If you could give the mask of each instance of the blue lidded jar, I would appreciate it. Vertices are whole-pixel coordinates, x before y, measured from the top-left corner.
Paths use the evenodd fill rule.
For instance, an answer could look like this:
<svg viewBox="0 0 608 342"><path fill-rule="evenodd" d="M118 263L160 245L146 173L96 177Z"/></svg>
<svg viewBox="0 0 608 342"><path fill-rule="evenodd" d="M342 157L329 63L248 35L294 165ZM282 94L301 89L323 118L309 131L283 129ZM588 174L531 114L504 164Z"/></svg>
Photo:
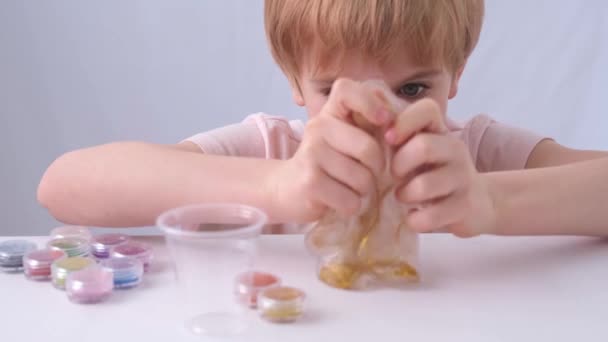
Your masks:
<svg viewBox="0 0 608 342"><path fill-rule="evenodd" d="M37 245L27 240L8 240L6 241L0 242L0 270L9 273L17 273L23 271L23 257L30 252L37 249Z"/></svg>
<svg viewBox="0 0 608 342"><path fill-rule="evenodd" d="M113 275L114 287L116 289L126 289L136 287L141 283L144 271L143 264L140 260L132 258L109 258L101 261L101 266L111 271Z"/></svg>

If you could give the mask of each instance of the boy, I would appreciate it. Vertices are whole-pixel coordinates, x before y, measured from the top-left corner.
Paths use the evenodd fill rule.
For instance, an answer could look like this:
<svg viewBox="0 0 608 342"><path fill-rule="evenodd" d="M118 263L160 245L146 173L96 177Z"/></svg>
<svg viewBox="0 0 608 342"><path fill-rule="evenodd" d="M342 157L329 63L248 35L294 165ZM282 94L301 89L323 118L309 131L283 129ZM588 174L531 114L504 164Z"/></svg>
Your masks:
<svg viewBox="0 0 608 342"><path fill-rule="evenodd" d="M457 95L459 79L479 36L483 14L482 0L446 0L428 1L406 0L267 0L265 6L266 31L274 58L289 79L295 103L306 108L310 119L304 124L262 114L249 117L243 123L196 135L175 146L163 146L134 142L117 143L71 152L54 161L40 183L38 198L57 219L70 223L103 226L151 225L159 213L172 207L201 202L239 202L262 208L275 223L315 221L330 209L349 216L359 211L363 198L372 190L374 176L387 166L401 183L396 195L401 202L421 208L406 217L411 227L421 233L444 228L463 238L483 234L569 234L608 235L603 204L608 198L608 184L602 179L608 171L608 153L573 150L529 132L497 123L485 116L477 116L461 128L446 117L447 101ZM386 130L385 139L397 151L390 165L385 165L379 143L352 124L352 113L361 113L368 121Z"/></svg>

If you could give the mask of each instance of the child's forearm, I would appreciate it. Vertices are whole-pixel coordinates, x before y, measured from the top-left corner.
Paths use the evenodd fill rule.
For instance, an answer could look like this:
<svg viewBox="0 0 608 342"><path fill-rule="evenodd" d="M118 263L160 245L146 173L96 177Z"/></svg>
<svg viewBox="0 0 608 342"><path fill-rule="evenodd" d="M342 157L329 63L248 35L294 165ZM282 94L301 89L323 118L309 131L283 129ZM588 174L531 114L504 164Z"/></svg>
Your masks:
<svg viewBox="0 0 608 342"><path fill-rule="evenodd" d="M59 220L67 223L109 227L116 226L139 226L152 225L158 214L170 208L193 203L210 202L238 202L260 207L273 217L275 208L265 182L272 169L282 161L214 156L184 151L168 146L131 142L104 145L68 153L54 162L45 173L38 190L39 201Z"/></svg>
<svg viewBox="0 0 608 342"><path fill-rule="evenodd" d="M604 158L561 166L518 171L497 172L485 174L492 190L498 217L494 233L502 235L548 235L555 234L608 236L608 159Z"/></svg>

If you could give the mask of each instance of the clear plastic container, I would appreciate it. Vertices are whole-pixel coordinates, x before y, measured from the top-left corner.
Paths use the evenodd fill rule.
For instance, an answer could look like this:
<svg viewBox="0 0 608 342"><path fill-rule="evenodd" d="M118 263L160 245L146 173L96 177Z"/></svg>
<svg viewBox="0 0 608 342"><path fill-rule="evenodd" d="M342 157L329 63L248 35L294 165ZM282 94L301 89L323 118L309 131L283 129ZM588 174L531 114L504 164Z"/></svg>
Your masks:
<svg viewBox="0 0 608 342"><path fill-rule="evenodd" d="M62 251L66 253L68 257L75 257L80 256L85 257L89 255L90 246L89 245L89 241L83 238L79 237L66 237L64 238L59 238L50 240L47 244L47 248L54 250L58 250Z"/></svg>
<svg viewBox="0 0 608 342"><path fill-rule="evenodd" d="M272 287L264 290L259 294L258 303L259 310L261 317L269 321L279 323L287 323L295 321L303 315L304 311L305 294L302 290L292 287L281 286L277 287Z"/></svg>
<svg viewBox="0 0 608 342"><path fill-rule="evenodd" d="M50 232L51 239L72 238L78 238L90 241L92 237L92 234L88 228L81 226L66 225L68 226L61 226L54 229Z"/></svg>
<svg viewBox="0 0 608 342"><path fill-rule="evenodd" d="M239 302L244 305L251 308L256 308L258 295L263 290L275 286L279 286L281 282L280 278L272 274L258 271L250 271L238 275L235 281L235 294Z"/></svg>
<svg viewBox="0 0 608 342"><path fill-rule="evenodd" d="M35 250L26 254L23 259L24 269L24 273L27 278L31 280L47 280L51 279L51 266L53 262L59 259L67 257L67 255L63 250L44 249L40 250Z"/></svg>
<svg viewBox="0 0 608 342"><path fill-rule="evenodd" d="M164 232L169 251L173 259L179 292L183 297L184 317L187 329L194 334L212 336L228 336L238 334L245 330L249 323L249 318L246 314L247 309L238 303L234 295L234 282L237 275L252 270L257 248L257 239L267 221L266 215L258 209L248 206L236 204L202 204L173 209L161 215L157 221L158 227Z"/></svg>
<svg viewBox="0 0 608 342"><path fill-rule="evenodd" d="M79 257L72 257L59 259L53 262L51 268L52 282L55 287L64 291L65 287L65 283L67 278L70 273L81 270L96 264L94 260L90 258L77 256Z"/></svg>
<svg viewBox="0 0 608 342"><path fill-rule="evenodd" d="M114 248L111 254L112 258L133 258L138 260L142 262L143 266L145 272L149 271L150 264L152 260L153 256L151 247L148 245L140 242L134 241L130 241Z"/></svg>
<svg viewBox="0 0 608 342"><path fill-rule="evenodd" d="M36 244L26 240L9 240L0 242L0 270L9 273L17 273L23 271L23 258L25 254L36 249L37 248Z"/></svg>
<svg viewBox="0 0 608 342"><path fill-rule="evenodd" d="M92 265L90 267L70 273L67 278L65 287L68 298L73 302L83 304L88 304L97 303L105 300L111 295L114 285L113 276L111 271L97 265Z"/></svg>
<svg viewBox="0 0 608 342"><path fill-rule="evenodd" d="M135 287L141 283L143 274L143 265L141 261L131 258L109 258L101 261L101 266L109 271L113 274L114 289L127 289Z"/></svg>
<svg viewBox="0 0 608 342"><path fill-rule="evenodd" d="M118 234L115 233L111 234L105 234L94 236L91 240L91 251L93 256L98 259L106 259L110 257L112 249L129 241L129 236L122 234Z"/></svg>

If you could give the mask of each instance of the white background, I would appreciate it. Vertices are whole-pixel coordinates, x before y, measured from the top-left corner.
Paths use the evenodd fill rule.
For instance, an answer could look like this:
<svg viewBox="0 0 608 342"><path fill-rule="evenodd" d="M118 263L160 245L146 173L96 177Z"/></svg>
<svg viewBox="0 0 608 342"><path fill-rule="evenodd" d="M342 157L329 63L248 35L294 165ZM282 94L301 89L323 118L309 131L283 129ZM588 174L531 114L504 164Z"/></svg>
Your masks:
<svg viewBox="0 0 608 342"><path fill-rule="evenodd" d="M273 62L267 49L263 29L263 0L187 1L150 0L106 1L59 0L49 1L1 0L0 5L0 220L0 235L46 234L56 223L36 202L35 194L39 179L47 166L59 155L69 150L116 140L143 140L171 144L194 133L241 120L249 113L261 111L304 119L304 113L292 104L286 81ZM485 112L504 122L518 125L556 138L560 142L574 147L608 149L605 131L608 127L606 96L608 85L608 2L600 0L573 1L565 0L508 1L488 0L486 18L480 44L471 59L462 81L460 95L451 103L450 114L457 119L465 119L476 113Z"/></svg>

